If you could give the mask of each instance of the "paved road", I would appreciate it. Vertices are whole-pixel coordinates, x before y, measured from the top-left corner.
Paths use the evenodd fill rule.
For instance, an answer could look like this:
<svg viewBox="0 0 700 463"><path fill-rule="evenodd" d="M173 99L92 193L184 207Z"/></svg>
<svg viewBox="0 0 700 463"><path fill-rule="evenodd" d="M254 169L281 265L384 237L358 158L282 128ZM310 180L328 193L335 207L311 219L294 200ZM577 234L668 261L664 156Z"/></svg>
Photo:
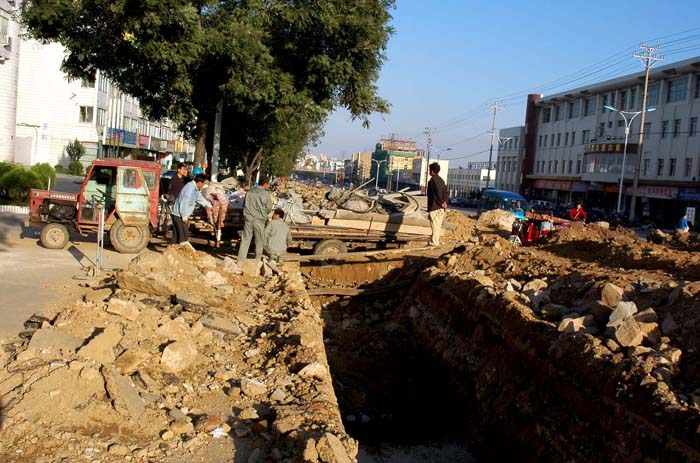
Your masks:
<svg viewBox="0 0 700 463"><path fill-rule="evenodd" d="M63 174L57 174L56 179L56 185L51 187L53 191L54 190L69 193L79 193L84 177L80 176L74 176Z"/></svg>
<svg viewBox="0 0 700 463"><path fill-rule="evenodd" d="M30 315L64 307L65 303L73 301L80 282L72 277L86 275L85 268L94 265L96 246L94 242L94 235L87 239L83 238L76 234L72 234L72 242L63 250L49 250L42 247L38 242L40 230L32 227L27 228L22 225L26 216L8 215L0 215L0 295L0 339L15 335L23 328L23 323ZM123 255L106 248L103 254L103 268L120 268L128 264L134 255Z"/></svg>

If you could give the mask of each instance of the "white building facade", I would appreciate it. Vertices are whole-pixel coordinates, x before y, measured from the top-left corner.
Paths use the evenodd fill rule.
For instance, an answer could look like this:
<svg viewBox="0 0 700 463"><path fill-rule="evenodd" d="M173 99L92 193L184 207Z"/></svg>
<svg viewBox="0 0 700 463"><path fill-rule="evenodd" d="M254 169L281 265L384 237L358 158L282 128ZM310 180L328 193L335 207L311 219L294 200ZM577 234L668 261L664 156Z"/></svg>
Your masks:
<svg viewBox="0 0 700 463"><path fill-rule="evenodd" d="M17 94L19 59L19 40L20 26L12 19L19 5L19 2L9 2L5 0L0 0L0 108L3 108L0 112L0 161L13 161L17 118L16 120L17 103L16 98Z"/></svg>
<svg viewBox="0 0 700 463"><path fill-rule="evenodd" d="M451 197L475 197L481 194L486 187L488 181L490 189L496 185L497 178L495 166L492 162L490 170L488 162L473 162L467 164L467 167L450 168L448 172L448 190Z"/></svg>
<svg viewBox="0 0 700 463"><path fill-rule="evenodd" d="M610 210L615 209L624 158L625 166L623 177L623 212L629 207L639 148L640 116L631 125L627 152L624 156L625 122L617 112L604 108L610 106L619 110L635 112L641 110L644 81L644 72L634 74L538 99L526 116L526 125L533 133L525 153L524 184L528 196L562 202L584 201L589 206ZM700 57L682 61L652 68L649 83L647 107L655 107L646 116L644 145L640 163L637 217L663 217L666 224L678 219L687 206L700 207L700 136L697 131L700 115Z"/></svg>
<svg viewBox="0 0 700 463"><path fill-rule="evenodd" d="M515 192L519 192L520 186L522 182L522 166L524 150L524 142L525 126L518 126L499 130L499 142L496 165L496 170L498 174L494 183L495 189Z"/></svg>

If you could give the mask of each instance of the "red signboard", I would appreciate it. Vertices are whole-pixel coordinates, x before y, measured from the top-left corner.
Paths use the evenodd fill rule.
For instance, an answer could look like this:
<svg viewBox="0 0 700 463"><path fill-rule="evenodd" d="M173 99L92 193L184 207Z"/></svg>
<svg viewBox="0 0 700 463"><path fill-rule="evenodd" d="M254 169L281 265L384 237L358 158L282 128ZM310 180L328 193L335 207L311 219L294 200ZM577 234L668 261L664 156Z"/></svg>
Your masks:
<svg viewBox="0 0 700 463"><path fill-rule="evenodd" d="M571 191L572 185L572 181L556 180L545 180L541 179L534 182L533 187L538 189L555 190L567 191Z"/></svg>

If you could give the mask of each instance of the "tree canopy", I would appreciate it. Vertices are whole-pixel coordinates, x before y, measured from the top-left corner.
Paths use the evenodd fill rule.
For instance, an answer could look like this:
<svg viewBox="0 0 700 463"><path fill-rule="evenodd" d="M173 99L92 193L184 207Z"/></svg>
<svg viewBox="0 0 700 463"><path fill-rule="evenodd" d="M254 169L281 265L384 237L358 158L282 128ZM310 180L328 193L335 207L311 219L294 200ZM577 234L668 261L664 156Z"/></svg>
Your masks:
<svg viewBox="0 0 700 463"><path fill-rule="evenodd" d="M41 41L61 43L68 51L62 67L70 77L90 77L99 69L123 91L137 98L146 114L153 119L170 118L192 133L197 140L195 162L204 163L205 138L214 118L217 101L224 100L223 139L230 158L248 166L262 161L272 173L271 159L294 157L318 132L327 115L338 106L344 107L367 126L369 113L388 111L388 103L377 95L376 83L391 29L389 12L395 0L204 0L196 1L174 0L28 0L22 4L23 21L30 34Z"/></svg>

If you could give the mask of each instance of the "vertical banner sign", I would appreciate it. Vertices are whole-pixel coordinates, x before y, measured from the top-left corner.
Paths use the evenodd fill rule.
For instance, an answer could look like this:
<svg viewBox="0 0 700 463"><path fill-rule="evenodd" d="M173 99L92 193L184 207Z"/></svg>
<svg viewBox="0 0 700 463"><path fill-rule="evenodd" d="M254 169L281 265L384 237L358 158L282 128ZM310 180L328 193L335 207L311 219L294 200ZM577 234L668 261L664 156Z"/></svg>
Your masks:
<svg viewBox="0 0 700 463"><path fill-rule="evenodd" d="M687 207L686 211L688 223L694 225L695 225L695 207Z"/></svg>

